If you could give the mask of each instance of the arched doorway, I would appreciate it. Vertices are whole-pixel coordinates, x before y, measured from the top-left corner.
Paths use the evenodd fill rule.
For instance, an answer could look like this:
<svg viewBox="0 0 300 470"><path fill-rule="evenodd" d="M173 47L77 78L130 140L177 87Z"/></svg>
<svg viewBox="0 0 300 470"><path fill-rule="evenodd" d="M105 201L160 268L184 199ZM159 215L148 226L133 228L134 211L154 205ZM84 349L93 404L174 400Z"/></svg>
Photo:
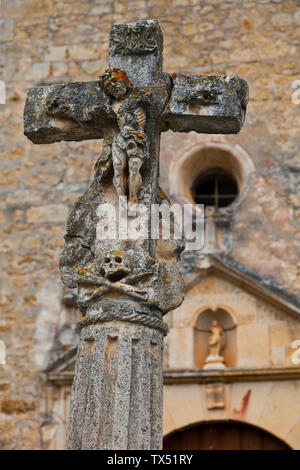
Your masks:
<svg viewBox="0 0 300 470"><path fill-rule="evenodd" d="M232 421L226 422L213 422L205 423L173 433L164 439L164 450L290 450L289 446L285 443L270 433L257 427L244 423Z"/></svg>

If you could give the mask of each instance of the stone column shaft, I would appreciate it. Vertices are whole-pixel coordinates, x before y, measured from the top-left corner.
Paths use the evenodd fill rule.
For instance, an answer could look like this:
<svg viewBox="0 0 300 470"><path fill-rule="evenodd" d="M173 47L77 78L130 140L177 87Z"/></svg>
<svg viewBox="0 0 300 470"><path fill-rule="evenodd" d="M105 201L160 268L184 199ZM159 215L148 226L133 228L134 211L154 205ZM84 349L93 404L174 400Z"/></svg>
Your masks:
<svg viewBox="0 0 300 470"><path fill-rule="evenodd" d="M98 323L85 326L82 330L76 365L75 377L72 389L70 414L67 438L67 449L100 449L133 450L162 449L162 363L163 335L162 331L126 321L113 321L108 323Z"/></svg>

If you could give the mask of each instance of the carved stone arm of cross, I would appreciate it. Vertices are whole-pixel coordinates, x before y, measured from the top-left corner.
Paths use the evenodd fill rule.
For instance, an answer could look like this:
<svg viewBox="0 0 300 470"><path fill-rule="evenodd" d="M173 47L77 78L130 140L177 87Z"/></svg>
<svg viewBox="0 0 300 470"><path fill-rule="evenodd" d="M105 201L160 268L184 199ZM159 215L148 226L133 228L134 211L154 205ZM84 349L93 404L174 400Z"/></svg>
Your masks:
<svg viewBox="0 0 300 470"><path fill-rule="evenodd" d="M192 75L178 74L174 79L173 83L172 94L163 114L163 120L166 125L166 129L170 129L179 132L185 132L194 131L200 133L226 134L237 133L241 130L245 119L246 109L248 101L248 85L246 81L236 76L232 77L208 75Z"/></svg>
<svg viewBox="0 0 300 470"><path fill-rule="evenodd" d="M99 86L99 82L94 81L92 82L81 82L66 84L56 84L48 86L42 86L29 89L25 106L24 123L25 134L34 144L46 144L63 141L77 141L93 139L101 139L105 128L117 126L116 117L111 108L105 95Z"/></svg>
<svg viewBox="0 0 300 470"><path fill-rule="evenodd" d="M25 135L35 144L46 144L62 141L77 141L93 139L102 139L104 128L117 126L115 116L98 82L93 81L37 87L29 89L24 113ZM191 75L178 74L174 80L170 98L161 117L162 130L169 130L184 132L195 131L199 133L238 133L243 126L248 98L248 86L246 81L238 77Z"/></svg>

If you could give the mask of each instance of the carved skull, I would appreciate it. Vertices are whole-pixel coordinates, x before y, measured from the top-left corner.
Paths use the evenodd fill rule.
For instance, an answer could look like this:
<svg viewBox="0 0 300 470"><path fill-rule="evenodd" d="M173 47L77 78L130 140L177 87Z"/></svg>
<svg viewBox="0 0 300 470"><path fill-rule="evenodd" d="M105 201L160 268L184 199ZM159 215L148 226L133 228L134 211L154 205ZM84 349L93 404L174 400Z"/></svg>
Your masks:
<svg viewBox="0 0 300 470"><path fill-rule="evenodd" d="M116 282L119 281L125 277L132 271L131 260L129 255L125 253L121 252L122 253L112 251L105 255L103 260L101 264L100 274L112 282Z"/></svg>

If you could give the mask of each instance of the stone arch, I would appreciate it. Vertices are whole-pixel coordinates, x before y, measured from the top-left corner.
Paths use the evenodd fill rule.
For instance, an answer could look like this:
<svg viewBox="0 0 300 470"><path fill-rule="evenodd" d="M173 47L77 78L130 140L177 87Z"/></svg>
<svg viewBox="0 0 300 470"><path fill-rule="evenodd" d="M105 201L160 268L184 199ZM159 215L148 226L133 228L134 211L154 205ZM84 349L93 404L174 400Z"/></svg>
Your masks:
<svg viewBox="0 0 300 470"><path fill-rule="evenodd" d="M236 314L234 310L229 306L227 304L215 303L213 304L207 304L198 309L194 312L192 317L191 320L191 326L195 327L197 321L200 315L202 315L206 310L210 310L213 312L218 311L216 310L221 309L226 310L232 319L232 321L235 325L237 323Z"/></svg>
<svg viewBox="0 0 300 470"><path fill-rule="evenodd" d="M267 431L251 424L233 420L228 421L214 421L198 423L195 425L180 429L175 432L170 434L164 438L164 450L175 450L179 449L192 450L196 449L201 450L290 450L290 446L281 439Z"/></svg>

